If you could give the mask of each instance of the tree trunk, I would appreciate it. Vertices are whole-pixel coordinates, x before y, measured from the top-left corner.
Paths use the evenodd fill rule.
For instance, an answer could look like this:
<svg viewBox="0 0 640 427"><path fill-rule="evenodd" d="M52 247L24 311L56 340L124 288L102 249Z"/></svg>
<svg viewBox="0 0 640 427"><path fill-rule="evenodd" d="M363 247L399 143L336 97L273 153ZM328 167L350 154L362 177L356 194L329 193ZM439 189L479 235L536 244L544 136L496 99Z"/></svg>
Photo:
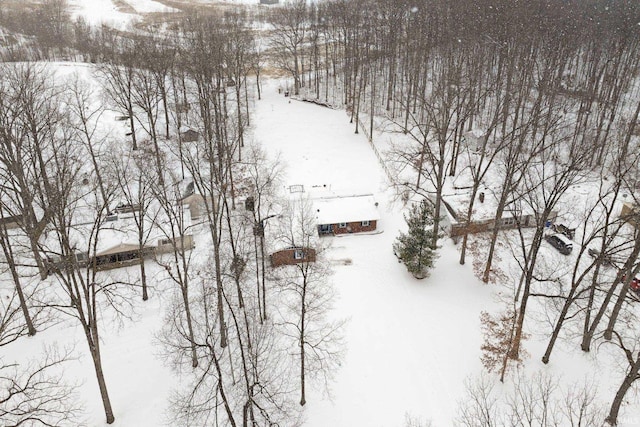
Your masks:
<svg viewBox="0 0 640 427"><path fill-rule="evenodd" d="M300 405L304 406L306 402L305 387L305 372L306 368L305 363L305 335L306 301L306 291L307 289L306 276L303 280L301 297L300 340L299 344L300 346L300 370L301 392Z"/></svg>
<svg viewBox="0 0 640 427"><path fill-rule="evenodd" d="M261 308L262 307L261 300L260 265L259 260L258 241L257 236L254 235L254 250L256 266L256 284L257 298L257 302L260 324L263 324L264 320Z"/></svg>
<svg viewBox="0 0 640 427"><path fill-rule="evenodd" d="M519 310L517 312L517 318L510 356L513 359L518 359L521 341L523 333L523 329L527 306L530 293L530 288L536 263L537 256L542 238L543 231L539 226L534 237L525 263L524 280L524 287Z"/></svg>
<svg viewBox="0 0 640 427"><path fill-rule="evenodd" d="M216 284L217 290L217 306L219 322L220 338L220 346L224 349L227 345L227 335L226 324L224 315L223 294L223 286L221 272L220 245L218 234L217 223L215 224L211 223L211 229L213 240ZM213 221L218 221L215 215Z"/></svg>
<svg viewBox="0 0 640 427"><path fill-rule="evenodd" d="M262 273L262 306L263 320L267 320L268 318L266 310L266 268L265 262L264 239L264 228L262 228L262 233L260 237L261 264Z"/></svg>
<svg viewBox="0 0 640 427"><path fill-rule="evenodd" d="M189 338L189 342L191 349L192 367L195 368L198 366L198 361L193 328L190 309L190 304L188 296L188 288L186 284L182 284L182 294L186 320L187 322Z"/></svg>
<svg viewBox="0 0 640 427"><path fill-rule="evenodd" d="M582 336L581 349L584 352L589 352L592 338L592 334L590 331L591 318L591 314L593 307L596 285L596 277L594 277L591 284L587 301L587 304L585 308L585 319L583 327L583 332Z"/></svg>
<svg viewBox="0 0 640 427"><path fill-rule="evenodd" d="M84 325L85 332L88 342L90 351L94 365L97 380L105 413L107 424L112 424L115 420L105 380L101 359L96 319L94 319L93 323L89 325Z"/></svg>
<svg viewBox="0 0 640 427"><path fill-rule="evenodd" d="M637 357L623 381L615 396L610 409L609 414L606 419L606 422L613 426L617 425L619 411L627 392L639 377L640 365L640 353Z"/></svg>
<svg viewBox="0 0 640 427"><path fill-rule="evenodd" d="M170 119L169 115L167 97L167 93L166 88L164 83L163 83L159 85L160 87L161 97L163 105L164 114L165 122L165 135L168 140L170 137Z"/></svg>
<svg viewBox="0 0 640 427"><path fill-rule="evenodd" d="M501 218L505 208L508 195L508 192L504 186L496 210L495 221L491 237L489 249L482 280L484 283L488 283L494 254L497 241L498 234L500 229L499 222Z"/></svg>
<svg viewBox="0 0 640 427"><path fill-rule="evenodd" d="M131 108L130 106L128 112L129 118L129 122L132 141L132 150L137 150L137 143L135 131L134 115L132 106Z"/></svg>
<svg viewBox="0 0 640 427"><path fill-rule="evenodd" d="M140 264L141 286L142 286L142 297L143 301L147 301L148 299L147 279L146 276L145 264L143 256L142 246L143 242L140 242L140 246L139 255L138 255L141 261Z"/></svg>
<svg viewBox="0 0 640 427"><path fill-rule="evenodd" d="M622 273L620 272L609 289L591 325L583 335L583 339L581 345L582 350L586 352L590 351L590 345L598 325L602 319L610 302L614 295L617 287L622 281L621 277ZM640 253L640 241L636 241L634 248L630 256L622 270L629 272L633 269L629 268L637 258ZM632 271L637 272L637 268ZM626 281L632 279L628 277Z"/></svg>
<svg viewBox="0 0 640 427"><path fill-rule="evenodd" d="M541 361L545 364L549 363L550 356L556 341L559 335L560 330L561 330L569 309L574 300L575 292L577 288L577 284L572 287L560 313L558 320L557 320L548 344L545 351Z"/></svg>
<svg viewBox="0 0 640 427"><path fill-rule="evenodd" d="M21 309L27 326L29 336L33 336L36 334L36 330L33 324L32 318L31 318L21 284L20 277L16 269L12 248L7 233L6 226L3 225L0 231L1 234L0 239L2 240L1 244L6 261L11 273L19 300Z"/></svg>
<svg viewBox="0 0 640 427"><path fill-rule="evenodd" d="M637 275L640 270L640 263L639 265L630 272L628 277L623 281L623 285L621 289L617 299L610 316L609 321L605 330L604 335L605 340L611 340L616 322L625 300L632 280Z"/></svg>
<svg viewBox="0 0 640 427"><path fill-rule="evenodd" d="M474 179L474 185L472 191L466 216L466 224L461 247L461 251L460 255L459 264L464 265L465 263L466 252L468 240L468 233L469 235L468 226L471 221L474 203L479 186L479 181Z"/></svg>

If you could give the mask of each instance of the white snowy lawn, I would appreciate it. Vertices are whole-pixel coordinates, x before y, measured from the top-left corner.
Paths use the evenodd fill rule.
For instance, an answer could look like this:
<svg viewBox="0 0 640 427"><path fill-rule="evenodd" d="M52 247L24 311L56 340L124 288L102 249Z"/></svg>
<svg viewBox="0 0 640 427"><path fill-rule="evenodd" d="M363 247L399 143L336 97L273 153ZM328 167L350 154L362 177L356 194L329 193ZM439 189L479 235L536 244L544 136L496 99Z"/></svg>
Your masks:
<svg viewBox="0 0 640 427"><path fill-rule="evenodd" d="M276 84L265 86L264 100L256 102L255 138L270 153L280 152L286 163L286 185L302 184L307 186L328 184L335 193L374 193L379 203L382 234L333 237L327 257L334 260L335 272L332 280L338 292L337 316L350 319L345 330L347 354L333 386L332 401L318 393L308 399L307 425L311 427L342 426L403 426L405 413L434 421L436 425L451 425L458 399L462 397L464 377L480 371L480 344L479 313L493 306L490 287L482 285L473 275L469 266L459 267L455 246L444 240L440 258L431 276L424 280L415 280L396 259L391 248L393 240L405 225L400 202L393 203L384 173L365 136L354 134L354 128L345 112L290 99L278 93ZM349 266L340 261L353 260Z"/></svg>

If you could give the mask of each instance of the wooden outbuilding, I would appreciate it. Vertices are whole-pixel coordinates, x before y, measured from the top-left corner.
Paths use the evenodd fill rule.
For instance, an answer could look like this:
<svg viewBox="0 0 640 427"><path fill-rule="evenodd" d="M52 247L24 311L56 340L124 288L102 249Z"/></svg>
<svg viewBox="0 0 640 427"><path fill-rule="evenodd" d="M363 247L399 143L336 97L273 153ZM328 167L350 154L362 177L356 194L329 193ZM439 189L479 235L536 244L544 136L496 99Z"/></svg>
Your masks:
<svg viewBox="0 0 640 427"><path fill-rule="evenodd" d="M302 247L291 247L275 252L270 255L271 267L277 267L287 265L294 265L302 263L315 262L316 260L316 250L312 248Z"/></svg>
<svg viewBox="0 0 640 427"><path fill-rule="evenodd" d="M182 142L186 142L186 143L199 141L198 140L200 136L200 134L196 130L190 129L185 129L180 132L180 138Z"/></svg>

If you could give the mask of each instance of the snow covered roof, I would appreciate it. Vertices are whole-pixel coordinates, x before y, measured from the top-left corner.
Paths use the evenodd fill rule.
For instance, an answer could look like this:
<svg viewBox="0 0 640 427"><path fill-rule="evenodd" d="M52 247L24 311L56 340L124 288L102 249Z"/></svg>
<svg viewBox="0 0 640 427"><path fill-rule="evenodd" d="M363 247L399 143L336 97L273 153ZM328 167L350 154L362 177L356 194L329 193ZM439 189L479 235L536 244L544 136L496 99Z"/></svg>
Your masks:
<svg viewBox="0 0 640 427"><path fill-rule="evenodd" d="M96 256L102 256L116 254L125 252L129 252L138 251L140 247L138 244L125 243L121 243L117 245L103 251L97 253ZM143 249L147 248L151 248L151 246L143 245Z"/></svg>
<svg viewBox="0 0 640 427"><path fill-rule="evenodd" d="M377 208L377 203L372 194L341 196L317 198L312 201L318 224L334 224L346 222L367 221L380 219L380 215Z"/></svg>

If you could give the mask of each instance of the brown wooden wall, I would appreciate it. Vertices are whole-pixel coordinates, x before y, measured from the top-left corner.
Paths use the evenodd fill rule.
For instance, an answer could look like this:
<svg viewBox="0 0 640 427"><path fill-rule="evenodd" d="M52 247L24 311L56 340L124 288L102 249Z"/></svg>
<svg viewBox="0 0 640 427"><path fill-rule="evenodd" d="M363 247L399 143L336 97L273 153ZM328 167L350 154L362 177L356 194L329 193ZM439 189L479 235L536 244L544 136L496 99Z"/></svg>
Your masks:
<svg viewBox="0 0 640 427"><path fill-rule="evenodd" d="M339 227L339 224L333 224L333 234L342 234L353 233L368 232L376 230L377 225L377 221L371 220L369 226L362 226L361 222L352 222L346 223L346 227L342 228Z"/></svg>
<svg viewBox="0 0 640 427"><path fill-rule="evenodd" d="M286 265L294 265L299 263L308 262L316 262L316 250L312 248L289 248L282 250L278 251L270 255L271 266L276 267ZM305 255L304 259L295 259L294 254L296 250L303 250Z"/></svg>

